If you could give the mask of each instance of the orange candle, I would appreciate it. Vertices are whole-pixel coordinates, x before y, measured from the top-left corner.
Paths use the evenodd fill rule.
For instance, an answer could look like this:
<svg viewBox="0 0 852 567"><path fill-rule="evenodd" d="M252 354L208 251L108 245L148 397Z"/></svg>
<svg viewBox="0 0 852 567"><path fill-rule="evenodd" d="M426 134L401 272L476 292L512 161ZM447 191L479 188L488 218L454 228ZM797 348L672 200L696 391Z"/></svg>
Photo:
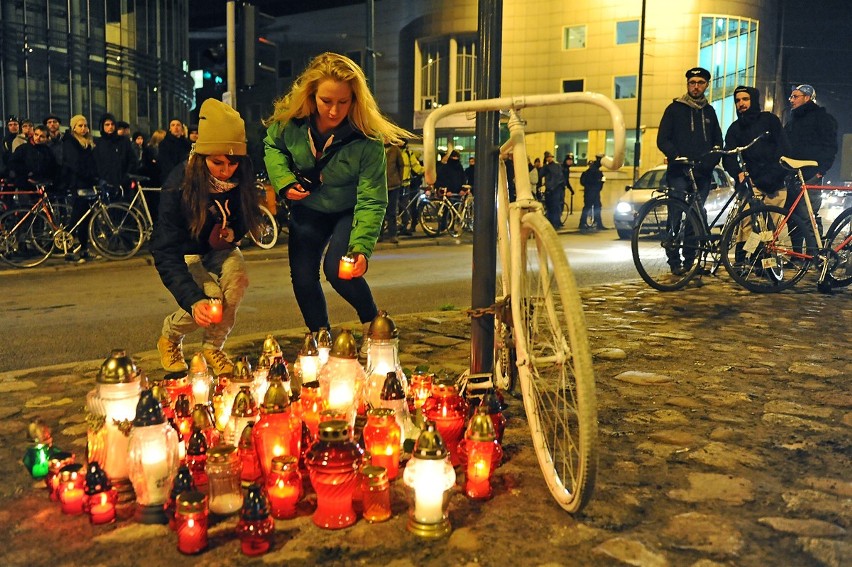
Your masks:
<svg viewBox="0 0 852 567"><path fill-rule="evenodd" d="M339 265L339 269L338 278L345 280L350 280L353 278L353 274L355 267L355 258L347 255L341 258Z"/></svg>
<svg viewBox="0 0 852 567"><path fill-rule="evenodd" d="M219 299L209 299L210 308L209 312L211 323L221 323L222 319L223 311L222 301Z"/></svg>
<svg viewBox="0 0 852 567"><path fill-rule="evenodd" d="M61 509L64 514L75 515L79 515L83 513L84 499L84 490L73 482L67 482L61 489L60 495Z"/></svg>

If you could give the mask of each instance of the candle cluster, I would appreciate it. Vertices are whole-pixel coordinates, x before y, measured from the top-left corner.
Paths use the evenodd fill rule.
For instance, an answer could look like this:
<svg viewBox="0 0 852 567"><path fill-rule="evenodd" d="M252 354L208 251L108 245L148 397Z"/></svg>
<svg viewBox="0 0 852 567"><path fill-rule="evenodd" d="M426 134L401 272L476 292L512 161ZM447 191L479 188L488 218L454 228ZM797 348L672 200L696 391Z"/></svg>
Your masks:
<svg viewBox="0 0 852 567"><path fill-rule="evenodd" d="M233 374L212 376L202 356L195 355L186 376L170 375L161 380L147 380L124 351L117 350L104 362L94 390L87 397L88 446L86 463L77 463L74 455L52 449L48 435L37 436L23 461L34 478L43 478L65 514L87 514L94 525L127 518L116 509L135 503L137 522L169 524L176 534L179 552L194 555L206 550L208 524L239 513L235 534L245 555L260 555L269 550L276 523L310 512L314 524L325 529L343 529L362 519L373 524L392 518L391 485L398 477L408 500L408 530L421 537L442 537L450 532L448 505L459 473L464 479L462 492L474 500L492 497L491 477L503 458L499 440L505 423L498 404L482 401L474 414L453 382L423 371L413 373L410 383L399 362L398 330L384 311L371 325L366 369L358 362L358 346L350 330L344 328L332 342L330 333L307 334L291 368L274 337L268 335L254 369L246 356L236 363ZM317 497L313 512L303 498L310 489Z"/></svg>

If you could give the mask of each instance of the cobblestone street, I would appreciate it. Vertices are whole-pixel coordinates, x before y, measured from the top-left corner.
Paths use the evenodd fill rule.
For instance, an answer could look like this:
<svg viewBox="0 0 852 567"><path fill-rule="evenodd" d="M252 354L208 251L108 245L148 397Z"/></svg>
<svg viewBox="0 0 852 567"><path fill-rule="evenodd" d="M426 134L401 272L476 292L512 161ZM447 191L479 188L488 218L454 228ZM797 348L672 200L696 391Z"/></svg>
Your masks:
<svg viewBox="0 0 852 567"><path fill-rule="evenodd" d="M849 289L825 297L803 281L798 290L777 295L752 295L724 280L708 279L706 285L664 295L636 282L583 289L597 380L600 458L596 488L588 508L573 518L552 501L536 463L520 399L508 397L504 463L495 474L494 498L484 502L471 502L458 489L449 504L453 531L446 540L424 541L406 531L407 509L400 480L392 483L393 515L390 521L373 525L362 520L348 530L323 531L311 522L312 494L301 503L297 519L277 521L272 551L254 559L241 554L233 517L211 522L210 549L198 557L181 556L168 526L144 526L125 519L108 526L91 526L85 517L66 516L48 498L42 482L33 482L21 464L30 421L39 416L53 429L55 445L81 456L85 454L86 427L82 412L86 392L94 386L101 360L0 374L0 438L4 457L0 463L0 527L7 541L0 549L0 566L255 565L379 565L396 567L434 565L745 566L786 565L840 567L852 563L852 394L848 385L852 372L852 303ZM470 323L461 310L396 317L403 367L424 364L456 374L468 367ZM229 339L229 352L257 359L264 336L248 336ZM304 333L303 328L271 330L292 362ZM160 370L156 351L133 353L140 367L154 377Z"/></svg>

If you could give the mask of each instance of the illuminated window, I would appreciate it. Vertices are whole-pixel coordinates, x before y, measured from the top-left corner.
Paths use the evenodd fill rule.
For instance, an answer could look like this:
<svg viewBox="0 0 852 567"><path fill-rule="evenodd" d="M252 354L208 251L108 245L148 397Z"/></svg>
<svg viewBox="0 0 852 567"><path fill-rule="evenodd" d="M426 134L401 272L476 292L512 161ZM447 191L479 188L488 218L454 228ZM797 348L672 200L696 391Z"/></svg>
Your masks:
<svg viewBox="0 0 852 567"><path fill-rule="evenodd" d="M578 26L567 26L563 28L563 50L578 49L586 48L586 25L580 25Z"/></svg>
<svg viewBox="0 0 852 567"><path fill-rule="evenodd" d="M733 97L735 88L740 85L755 86L758 31L758 21L749 19L720 16L701 16L699 65L711 71L712 79L706 95L716 111L723 133L736 118Z"/></svg>
<svg viewBox="0 0 852 567"><path fill-rule="evenodd" d="M476 39L472 37L446 37L441 39L418 42L420 54L419 85L419 101L415 99L419 110L429 110L451 102L476 100L475 82L478 48ZM455 58L454 74L451 73L450 59Z"/></svg>
<svg viewBox="0 0 852 567"><path fill-rule="evenodd" d="M584 79L572 79L570 80L562 80L562 92L566 93L577 92L584 92Z"/></svg>

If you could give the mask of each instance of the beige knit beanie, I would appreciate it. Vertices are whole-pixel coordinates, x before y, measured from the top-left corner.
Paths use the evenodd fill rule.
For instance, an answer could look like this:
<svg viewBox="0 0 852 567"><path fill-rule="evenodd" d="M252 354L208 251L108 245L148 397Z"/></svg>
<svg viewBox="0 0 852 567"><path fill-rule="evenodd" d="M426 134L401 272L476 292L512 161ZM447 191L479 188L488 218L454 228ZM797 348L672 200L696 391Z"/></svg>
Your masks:
<svg viewBox="0 0 852 567"><path fill-rule="evenodd" d="M217 99L209 98L202 103L199 114L198 138L194 145L195 153L203 155L238 155L243 156L247 154L245 128L244 121L236 110Z"/></svg>

